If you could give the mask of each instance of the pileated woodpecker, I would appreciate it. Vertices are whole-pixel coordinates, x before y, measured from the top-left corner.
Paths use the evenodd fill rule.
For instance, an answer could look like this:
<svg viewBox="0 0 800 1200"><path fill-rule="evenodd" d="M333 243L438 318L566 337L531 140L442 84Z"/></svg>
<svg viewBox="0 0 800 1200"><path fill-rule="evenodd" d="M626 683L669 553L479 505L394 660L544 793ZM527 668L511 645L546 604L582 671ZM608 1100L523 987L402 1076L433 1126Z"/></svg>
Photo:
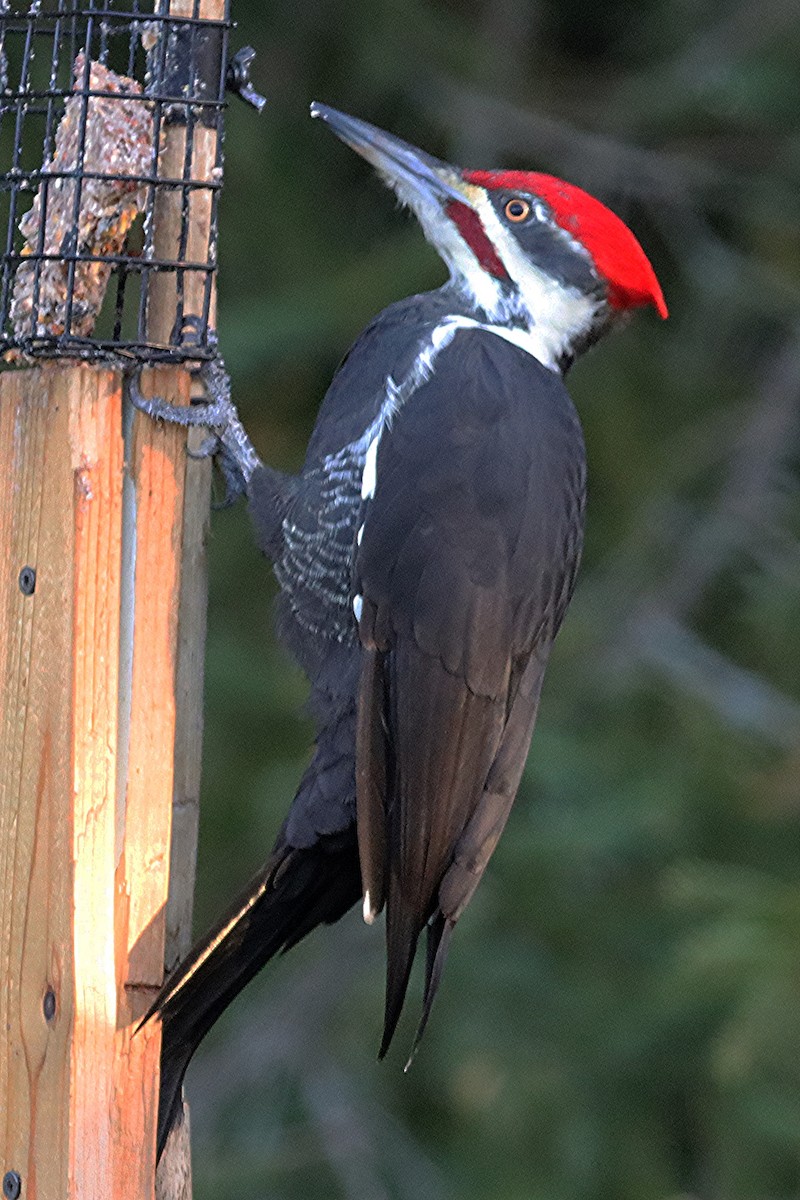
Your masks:
<svg viewBox="0 0 800 1200"><path fill-rule="evenodd" d="M237 993L276 952L292 947L318 924L335 922L360 898L369 924L386 907L387 965L383 1057L398 1023L420 934L427 931L427 960L419 1040L430 1013L454 927L476 888L506 822L525 764L548 656L571 595L581 552L585 487L584 447L580 424L562 379L574 359L636 307L652 304L663 318L668 314L654 271L634 235L618 217L580 188L536 172L459 170L353 117L315 103L311 111L371 164L416 216L451 272L444 287L394 303L367 326L340 366L323 402L301 473L292 478L261 464L236 417L220 362L207 373L209 404L187 418L213 427L222 465L247 494L259 545L272 560L281 586L279 631L309 676L317 732L315 752L265 866L232 907L168 980L153 1007L163 1025L159 1154L177 1110L182 1078L196 1046ZM187 420L158 401L145 401L134 388L134 401L153 415Z"/></svg>

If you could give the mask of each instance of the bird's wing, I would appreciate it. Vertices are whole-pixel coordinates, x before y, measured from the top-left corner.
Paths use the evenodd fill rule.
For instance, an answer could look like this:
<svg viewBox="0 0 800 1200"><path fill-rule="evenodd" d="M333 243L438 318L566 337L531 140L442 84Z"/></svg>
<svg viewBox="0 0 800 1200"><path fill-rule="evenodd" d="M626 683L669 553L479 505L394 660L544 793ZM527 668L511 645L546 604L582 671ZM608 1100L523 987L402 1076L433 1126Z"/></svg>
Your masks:
<svg viewBox="0 0 800 1200"><path fill-rule="evenodd" d="M545 643L533 652L518 683L505 725L502 741L491 767L480 799L455 846L452 857L439 886L437 906L427 925L426 971L422 1014L414 1041L415 1049L423 1035L441 978L453 928L474 893L503 831L519 786L537 714L549 647Z"/></svg>
<svg viewBox="0 0 800 1200"><path fill-rule="evenodd" d="M527 750L546 653L564 608L579 552L582 500L573 496L572 477L582 489L583 469L570 473L569 458L583 459L582 441L573 409L559 380L521 350L484 331L464 331L438 359L435 375L420 387L381 436L377 452L375 490L367 504L354 573L362 651L356 767L360 859L370 913L387 901L387 1008L382 1054L387 1048L401 1010L419 934L430 919L454 922L473 890L458 873L470 861L479 878L513 799ZM443 925L429 967L428 995L431 1000L441 968ZM444 880L453 899L443 908L439 893ZM541 656L538 676L529 665L535 651ZM497 792L495 775L513 783Z"/></svg>

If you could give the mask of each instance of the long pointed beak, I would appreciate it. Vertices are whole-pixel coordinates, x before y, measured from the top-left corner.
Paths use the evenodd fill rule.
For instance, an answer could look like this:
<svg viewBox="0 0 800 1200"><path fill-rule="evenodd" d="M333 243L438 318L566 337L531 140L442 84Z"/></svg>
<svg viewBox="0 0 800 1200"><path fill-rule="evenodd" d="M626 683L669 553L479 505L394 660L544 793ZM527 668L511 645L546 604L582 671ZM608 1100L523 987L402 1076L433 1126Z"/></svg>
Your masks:
<svg viewBox="0 0 800 1200"><path fill-rule="evenodd" d="M428 154L366 122L314 101L310 107L311 116L325 121L339 138L368 161L397 193L401 199L415 207L414 198L422 202L438 201L441 205L453 199L464 203L466 196L459 187L460 175L456 168Z"/></svg>

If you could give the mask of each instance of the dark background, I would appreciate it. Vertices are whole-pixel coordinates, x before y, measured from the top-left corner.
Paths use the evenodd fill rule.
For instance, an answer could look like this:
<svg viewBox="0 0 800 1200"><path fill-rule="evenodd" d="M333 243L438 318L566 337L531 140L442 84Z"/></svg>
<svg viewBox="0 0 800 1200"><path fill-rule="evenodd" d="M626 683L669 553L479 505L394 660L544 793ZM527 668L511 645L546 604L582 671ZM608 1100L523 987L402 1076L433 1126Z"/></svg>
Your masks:
<svg viewBox="0 0 800 1200"><path fill-rule="evenodd" d="M321 397L339 358L368 318L392 300L443 281L440 261L365 165L307 113L312 98L346 109L464 166L526 166L560 175L596 193L632 225L653 261L672 312L667 323L648 311L576 366L569 383L585 424L590 463L589 535L578 590L549 669L541 717L518 805L482 886L460 925L428 1036L410 1074L401 1072L417 1014L419 977L391 1059L375 1063L382 1014L382 926L367 931L356 912L273 966L220 1023L190 1073L197 1200L539 1200L794 1197L800 1195L800 565L797 457L800 378L800 130L800 30L796 5L785 2L424 0L233 0L235 43L256 46L255 84L270 97L263 117L231 101L221 222L220 335L243 417L263 457L286 470L298 466ZM256 554L242 509L214 516L197 928L204 927L265 857L307 758L312 733L301 715L305 683L272 639L272 572Z"/></svg>

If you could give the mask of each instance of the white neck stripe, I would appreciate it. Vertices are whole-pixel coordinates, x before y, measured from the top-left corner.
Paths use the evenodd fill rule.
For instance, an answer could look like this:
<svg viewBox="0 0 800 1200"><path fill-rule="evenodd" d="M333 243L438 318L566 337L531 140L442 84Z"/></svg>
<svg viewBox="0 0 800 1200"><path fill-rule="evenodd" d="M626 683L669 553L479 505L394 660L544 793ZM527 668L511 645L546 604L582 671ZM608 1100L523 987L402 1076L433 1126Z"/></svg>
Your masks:
<svg viewBox="0 0 800 1200"><path fill-rule="evenodd" d="M496 335L521 348L547 368L555 372L560 370L558 358L553 356L550 340L541 336L537 327L526 329L479 322L470 318L457 318L460 327L479 329Z"/></svg>

